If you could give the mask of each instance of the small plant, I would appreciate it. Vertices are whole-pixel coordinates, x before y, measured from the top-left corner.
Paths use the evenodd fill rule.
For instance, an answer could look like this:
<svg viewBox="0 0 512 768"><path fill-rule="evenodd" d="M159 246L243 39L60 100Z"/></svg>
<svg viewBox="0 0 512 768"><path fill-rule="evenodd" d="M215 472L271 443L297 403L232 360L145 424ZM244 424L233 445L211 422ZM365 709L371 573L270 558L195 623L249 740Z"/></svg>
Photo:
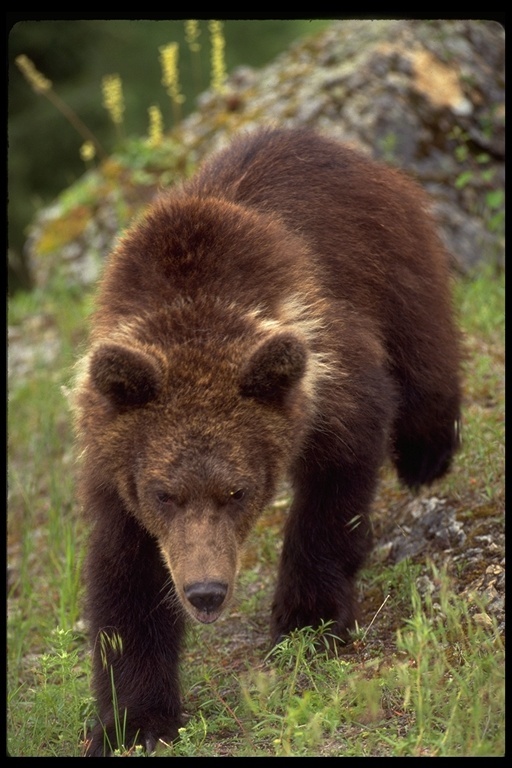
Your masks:
<svg viewBox="0 0 512 768"><path fill-rule="evenodd" d="M172 751L172 756L189 757L195 757L201 749L207 737L208 731L208 726L205 718L200 711L198 717L188 722L186 726L179 729L178 733L179 739L174 745L167 745Z"/></svg>
<svg viewBox="0 0 512 768"><path fill-rule="evenodd" d="M136 734L132 745L126 745L126 730L127 712L126 707L121 713L118 704L117 693L115 683L113 666L109 662L109 655L122 655L123 651L123 644L121 636L116 631L110 632L102 631L99 636L100 654L103 669L109 671L110 683L111 687L114 716L115 732L116 743L124 746L114 751L114 755L122 756L127 748L130 755L138 747L137 742L137 736ZM104 746L108 746L113 751L107 734L105 730L104 735Z"/></svg>
<svg viewBox="0 0 512 768"><path fill-rule="evenodd" d="M211 86L214 91L223 92L226 75L225 60L225 41L222 22L214 20L211 20L208 25L211 39Z"/></svg>
<svg viewBox="0 0 512 768"><path fill-rule="evenodd" d="M337 640L336 636L332 634L331 629L333 622L322 622L318 628L307 627L295 630L272 649L265 659L270 660L277 665L280 670L293 670L289 680L290 690L294 690L296 685L299 672L303 667L307 668L312 658L317 658L320 653L328 653L337 646L334 644Z"/></svg>
<svg viewBox="0 0 512 768"><path fill-rule="evenodd" d="M154 105L148 108L149 119L148 140L148 145L152 150L162 145L163 137L163 118L159 106Z"/></svg>
<svg viewBox="0 0 512 768"><path fill-rule="evenodd" d="M9 748L11 756L37 756L43 753L54 756L65 755L77 755L81 731L91 705L83 662L80 651L80 645L74 632L57 627L45 640L46 650L38 658L34 671L34 685L29 689L22 686L10 693L8 700ZM27 712L27 716L18 721L15 713L19 710Z"/></svg>
<svg viewBox="0 0 512 768"><path fill-rule="evenodd" d="M185 98L181 92L179 79L178 58L179 48L177 43L171 43L160 48L160 61L163 75L162 82L171 100L173 108L175 122L178 123L181 118L181 106L184 102Z"/></svg>
<svg viewBox="0 0 512 768"><path fill-rule="evenodd" d="M107 75L103 77L102 82L103 105L107 111L118 133L119 138L122 138L121 130L122 132L123 119L125 108L122 83L120 76L116 74L114 75Z"/></svg>

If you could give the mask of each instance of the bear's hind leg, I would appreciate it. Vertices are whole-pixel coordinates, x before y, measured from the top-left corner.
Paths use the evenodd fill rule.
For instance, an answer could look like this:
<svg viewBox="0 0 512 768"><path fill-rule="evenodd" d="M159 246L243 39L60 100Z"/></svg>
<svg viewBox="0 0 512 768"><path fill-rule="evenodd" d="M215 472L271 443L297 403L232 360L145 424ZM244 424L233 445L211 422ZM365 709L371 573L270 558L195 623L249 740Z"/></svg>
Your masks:
<svg viewBox="0 0 512 768"><path fill-rule="evenodd" d="M395 426L393 459L400 480L410 488L416 489L422 485L428 485L445 474L450 469L452 458L460 443L460 397L458 393L447 396L442 393L437 393L428 397L417 395L413 397L409 391L405 398L405 404L398 418Z"/></svg>

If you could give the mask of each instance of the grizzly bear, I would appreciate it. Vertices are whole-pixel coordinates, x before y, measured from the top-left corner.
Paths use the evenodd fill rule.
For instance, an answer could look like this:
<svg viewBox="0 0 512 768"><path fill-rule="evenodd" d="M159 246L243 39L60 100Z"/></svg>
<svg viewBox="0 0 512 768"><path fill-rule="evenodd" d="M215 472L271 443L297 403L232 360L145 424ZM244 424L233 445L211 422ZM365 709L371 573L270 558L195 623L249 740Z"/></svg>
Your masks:
<svg viewBox="0 0 512 768"><path fill-rule="evenodd" d="M151 752L159 740L175 739L181 715L178 663L186 616L206 624L216 621L230 602L247 534L286 478L294 495L287 519L271 618L272 642L277 643L293 629L330 621L333 633L345 642L355 619L354 583L371 545L369 513L381 465L389 455L403 483L413 489L441 477L448 469L459 439L460 387L460 344L451 304L449 260L427 212L427 201L417 185L401 173L309 130L265 129L240 137L205 164L195 177L161 195L120 239L104 269L88 347L75 388L76 426L81 465L79 491L84 510L93 523L86 566L87 606L93 652L93 683L99 718L86 743L86 754L99 757L116 749L116 710L124 730L124 744L140 743Z"/></svg>

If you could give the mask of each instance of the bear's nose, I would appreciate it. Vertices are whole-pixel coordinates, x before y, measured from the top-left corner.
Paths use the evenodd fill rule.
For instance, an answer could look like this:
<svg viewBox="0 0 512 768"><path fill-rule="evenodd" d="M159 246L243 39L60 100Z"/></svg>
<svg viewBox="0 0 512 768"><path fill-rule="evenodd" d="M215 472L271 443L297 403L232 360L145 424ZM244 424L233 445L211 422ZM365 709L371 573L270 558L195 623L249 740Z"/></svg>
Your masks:
<svg viewBox="0 0 512 768"><path fill-rule="evenodd" d="M208 581L206 582L196 582L184 587L184 592L187 599L196 609L202 612L211 613L215 612L222 604L226 596L228 589L228 585L224 583L215 581Z"/></svg>

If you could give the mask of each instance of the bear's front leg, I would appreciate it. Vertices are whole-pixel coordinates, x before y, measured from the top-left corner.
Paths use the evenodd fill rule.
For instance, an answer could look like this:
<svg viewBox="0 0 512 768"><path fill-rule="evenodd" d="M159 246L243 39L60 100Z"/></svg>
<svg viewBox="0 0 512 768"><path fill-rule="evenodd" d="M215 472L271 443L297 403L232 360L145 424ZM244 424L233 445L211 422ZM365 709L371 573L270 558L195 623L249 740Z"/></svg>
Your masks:
<svg viewBox="0 0 512 768"><path fill-rule="evenodd" d="M181 705L178 675L178 659L184 623L182 611L178 605L170 575L163 563L155 540L130 516L110 514L108 520L97 522L91 538L86 572L88 610L93 651L93 688L97 702L98 722L88 735L84 748L86 756L108 756L117 748L124 750L140 743L147 752L153 752L160 738L167 743L175 738L180 724Z"/></svg>
<svg viewBox="0 0 512 768"><path fill-rule="evenodd" d="M332 621L329 632L345 641L355 621L355 579L371 546L371 530L369 522L369 507L375 486L376 467L357 469L357 465L320 468L313 462L305 465L295 483L295 497L287 520L276 591L272 609L272 640L277 644L294 629L309 626L316 628L323 622Z"/></svg>

